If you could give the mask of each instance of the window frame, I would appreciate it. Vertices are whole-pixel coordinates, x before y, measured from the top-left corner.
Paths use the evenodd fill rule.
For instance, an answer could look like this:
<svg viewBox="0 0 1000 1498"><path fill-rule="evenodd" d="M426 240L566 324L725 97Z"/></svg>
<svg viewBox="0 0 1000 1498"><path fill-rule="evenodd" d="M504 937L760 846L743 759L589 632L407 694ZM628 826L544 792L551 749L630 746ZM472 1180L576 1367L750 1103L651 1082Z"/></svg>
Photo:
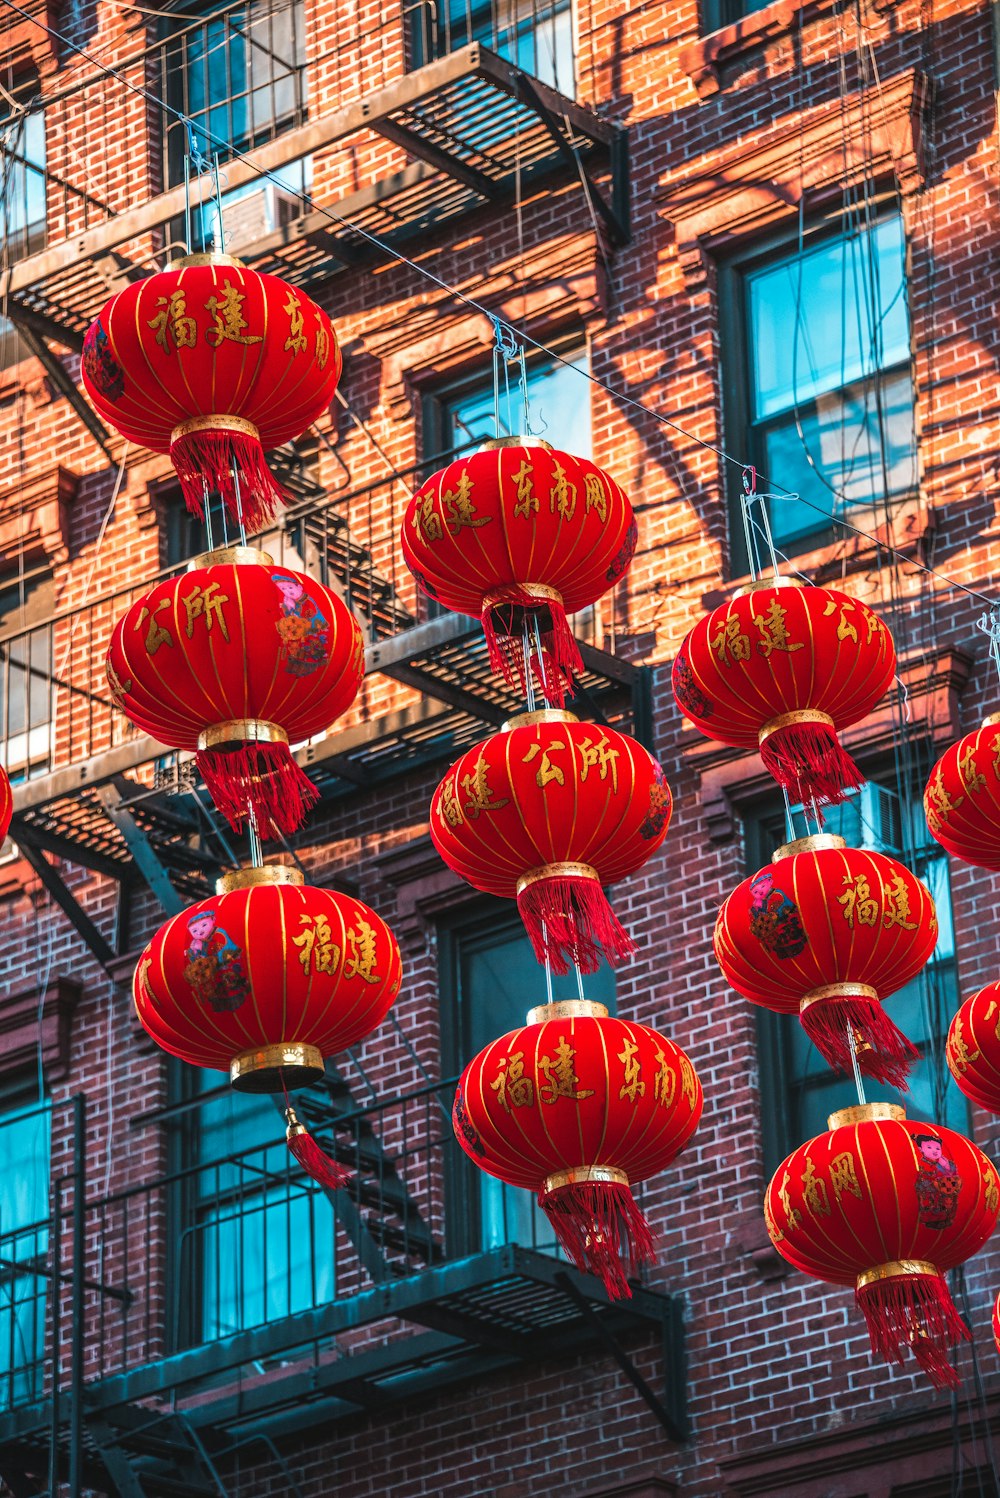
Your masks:
<svg viewBox="0 0 1000 1498"><path fill-rule="evenodd" d="M752 272L793 259L798 248L798 217L717 260L717 301L719 344L720 393L724 438L726 450L744 455L760 474L767 474L762 437L767 428L782 418L775 416L755 422L752 415L752 349L748 282ZM880 381L908 369L915 414L918 394L914 358L909 239L897 195L888 190L875 195L872 227L893 217L900 218L904 247L904 287L907 297L910 340L908 359L878 368L873 379ZM743 576L749 569L742 519L742 471L730 462L725 474L731 577ZM844 535L842 526L817 514L815 529L776 543L793 557L829 546ZM826 242L852 238L866 229L845 230L840 209L811 219L802 236L803 255ZM872 507L884 502L896 507L915 497L920 484L917 476L912 488L885 497L873 496ZM798 402L799 417L808 419L824 396ZM919 433L914 420L914 471L919 469ZM848 505L843 513L865 514L863 505ZM852 381L825 395L848 391L861 382ZM780 473L766 476L780 483Z"/></svg>

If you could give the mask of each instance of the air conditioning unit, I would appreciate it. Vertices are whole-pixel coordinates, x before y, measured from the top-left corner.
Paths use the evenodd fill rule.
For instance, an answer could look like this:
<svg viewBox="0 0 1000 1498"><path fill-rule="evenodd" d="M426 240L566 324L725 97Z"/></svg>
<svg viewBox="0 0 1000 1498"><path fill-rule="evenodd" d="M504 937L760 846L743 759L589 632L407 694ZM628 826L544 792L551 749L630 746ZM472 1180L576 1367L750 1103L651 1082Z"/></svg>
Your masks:
<svg viewBox="0 0 1000 1498"><path fill-rule="evenodd" d="M223 198L222 216L225 252L235 252L248 247L298 218L302 213L302 203L294 194L272 182L268 182L262 187L228 202Z"/></svg>
<svg viewBox="0 0 1000 1498"><path fill-rule="evenodd" d="M861 840L863 846L901 856L903 849L903 833L902 810L897 793L886 787L868 782L860 789Z"/></svg>

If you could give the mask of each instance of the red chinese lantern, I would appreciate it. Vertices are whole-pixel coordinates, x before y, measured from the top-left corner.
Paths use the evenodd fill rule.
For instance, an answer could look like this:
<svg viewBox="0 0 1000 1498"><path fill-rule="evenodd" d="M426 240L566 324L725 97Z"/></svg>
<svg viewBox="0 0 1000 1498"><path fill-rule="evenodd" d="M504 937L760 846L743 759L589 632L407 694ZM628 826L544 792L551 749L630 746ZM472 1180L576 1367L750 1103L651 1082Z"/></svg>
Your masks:
<svg viewBox="0 0 1000 1498"><path fill-rule="evenodd" d="M946 1058L950 1070L962 1092L974 1102L993 1114L1000 1114L1000 983L993 983L983 988L963 1003L951 1023L946 1046Z"/></svg>
<svg viewBox="0 0 1000 1498"><path fill-rule="evenodd" d="M481 616L493 669L525 691L524 639L537 662L545 698L561 704L583 662L565 616L593 604L625 574L636 547L637 527L629 500L612 478L590 461L554 449L538 438L512 437L488 442L480 452L458 458L430 478L410 501L401 527L404 560L423 590L449 610Z"/></svg>
<svg viewBox="0 0 1000 1498"><path fill-rule="evenodd" d="M13 812L13 797L10 781L4 768L0 765L0 844L3 843L11 823Z"/></svg>
<svg viewBox="0 0 1000 1498"><path fill-rule="evenodd" d="M535 1191L561 1243L578 1268L600 1275L611 1299L630 1295L626 1275L654 1254L649 1226L629 1188L665 1168L687 1144L699 1121L703 1100L701 1085L686 1054L666 1037L644 1026L608 1016L603 1004L571 1000L532 1009L524 1026L493 1042L466 1067L458 1084L453 1112L453 1126L461 1147L480 1168L510 1185Z"/></svg>
<svg viewBox="0 0 1000 1498"><path fill-rule="evenodd" d="M729 983L750 1001L778 1013L798 1013L803 1027L830 1066L849 1072L852 1068L850 1029L861 1070L883 1082L905 1087L908 1068L918 1053L885 1012L881 1001L911 980L927 962L938 940L934 901L923 883L899 862L881 853L847 847L843 838L821 833L778 848L770 864L737 887L721 906L714 936L715 955Z"/></svg>
<svg viewBox="0 0 1000 1498"><path fill-rule="evenodd" d="M343 365L335 333L324 311L301 290L273 276L245 268L238 260L222 255L192 255L112 296L86 334L82 360L82 381L99 415L130 441L172 457L189 508L201 514L207 491L217 490L231 512L252 530L260 529L283 495L264 460L264 452L299 435L330 405Z"/></svg>
<svg viewBox="0 0 1000 1498"><path fill-rule="evenodd" d="M985 719L980 729L965 736L947 750L934 767L924 793L924 808L929 829L937 841L951 854L982 868L1000 871L1000 714L993 714Z"/></svg>
<svg viewBox="0 0 1000 1498"><path fill-rule="evenodd" d="M1000 1295L999 1293L997 1299L994 1305L992 1322L994 1339L998 1353L1000 1353Z"/></svg>
<svg viewBox="0 0 1000 1498"><path fill-rule="evenodd" d="M890 633L876 614L859 600L832 589L805 587L786 577L771 581L755 583L701 620L685 638L673 667L673 691L681 711L703 734L729 746L759 749L766 768L795 799L805 804L840 802L847 790L864 783L860 771L838 741L838 732L866 716L888 688L897 667Z"/></svg>
<svg viewBox="0 0 1000 1498"><path fill-rule="evenodd" d="M447 865L477 889L505 898L515 898L539 962L548 959L555 971L565 974L572 959L585 971L596 971L602 951L611 963L622 961L636 949L610 908L602 888L635 872L652 856L666 835L673 803L662 769L639 743L609 727L579 722L567 711L551 709L516 716L499 732L470 749L450 769L431 798L430 837Z"/></svg>
<svg viewBox="0 0 1000 1498"><path fill-rule="evenodd" d="M279 1092L314 1081L323 1074L324 1060L362 1039L380 1024L398 993L401 977L400 951L390 930L376 913L358 900L335 891L306 886L299 871L281 866L243 869L220 880L217 894L186 909L163 925L141 955L132 989L140 1023L163 1050L193 1065L228 1072L235 1089L254 1093ZM346 1174L326 1158L308 1134L290 1117L288 1142L304 1167L329 1186L342 1184Z"/></svg>
<svg viewBox="0 0 1000 1498"><path fill-rule="evenodd" d="M969 1334L951 1299L943 1273L978 1252L995 1228L1000 1202L997 1174L987 1157L963 1136L942 1126L906 1120L904 1109L888 1103L870 1103L840 1110L829 1117L829 1132L802 1145L778 1168L766 1192L764 1207L768 1232L778 1252L798 1270L824 1281L855 1287L857 1304L867 1323L874 1355L902 1364L906 1345L937 1387L954 1386L960 1381L948 1358L948 1348Z"/></svg>
<svg viewBox="0 0 1000 1498"><path fill-rule="evenodd" d="M319 793L291 755L289 745L323 731L355 699L364 671L364 641L354 616L334 593L300 572L274 565L268 554L249 548L229 548L197 557L187 572L162 581L134 603L115 628L107 655L107 674L115 702L136 725L173 749L197 751L197 765L220 811L238 831L251 813L261 836L270 837L272 826L286 833L297 828Z"/></svg>

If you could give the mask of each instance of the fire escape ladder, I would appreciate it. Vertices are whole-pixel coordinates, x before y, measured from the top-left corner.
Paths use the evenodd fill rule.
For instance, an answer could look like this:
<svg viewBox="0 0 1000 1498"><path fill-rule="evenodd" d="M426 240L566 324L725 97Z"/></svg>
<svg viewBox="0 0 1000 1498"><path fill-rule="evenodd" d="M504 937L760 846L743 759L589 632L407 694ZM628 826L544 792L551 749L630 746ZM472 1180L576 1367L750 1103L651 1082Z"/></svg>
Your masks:
<svg viewBox="0 0 1000 1498"><path fill-rule="evenodd" d="M182 1413L153 1410L133 1405L119 1405L98 1415L87 1415L84 1429L97 1461L113 1484L117 1498L228 1498L228 1494L203 1439Z"/></svg>

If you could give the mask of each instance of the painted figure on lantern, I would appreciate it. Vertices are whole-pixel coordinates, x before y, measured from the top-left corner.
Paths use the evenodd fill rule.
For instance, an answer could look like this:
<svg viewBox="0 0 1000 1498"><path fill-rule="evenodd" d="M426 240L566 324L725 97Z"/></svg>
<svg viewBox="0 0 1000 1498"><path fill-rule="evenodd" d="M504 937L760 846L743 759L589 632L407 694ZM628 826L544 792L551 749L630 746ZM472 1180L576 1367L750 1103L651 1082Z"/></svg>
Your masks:
<svg viewBox="0 0 1000 1498"><path fill-rule="evenodd" d="M774 884L771 869L765 869L752 881L749 920L751 933L759 940L764 949L779 959L793 958L801 953L808 943L795 902Z"/></svg>
<svg viewBox="0 0 1000 1498"><path fill-rule="evenodd" d="M276 572L271 577L282 597L282 615L276 626L282 642L286 668L292 675L303 676L311 674L325 662L329 653L329 623L315 603L308 595L300 578Z"/></svg>
<svg viewBox="0 0 1000 1498"><path fill-rule="evenodd" d="M954 1219L961 1185L961 1179L954 1161L944 1152L942 1142L937 1136L922 1134L913 1137L918 1153L919 1174L915 1184L919 1220L926 1227L941 1229L951 1226Z"/></svg>
<svg viewBox="0 0 1000 1498"><path fill-rule="evenodd" d="M245 969L242 951L226 932L217 925L215 915L210 911L201 911L188 920L189 944L186 950L187 963L184 976L196 998L217 1012L233 1011L241 1006L250 993L249 981Z"/></svg>

